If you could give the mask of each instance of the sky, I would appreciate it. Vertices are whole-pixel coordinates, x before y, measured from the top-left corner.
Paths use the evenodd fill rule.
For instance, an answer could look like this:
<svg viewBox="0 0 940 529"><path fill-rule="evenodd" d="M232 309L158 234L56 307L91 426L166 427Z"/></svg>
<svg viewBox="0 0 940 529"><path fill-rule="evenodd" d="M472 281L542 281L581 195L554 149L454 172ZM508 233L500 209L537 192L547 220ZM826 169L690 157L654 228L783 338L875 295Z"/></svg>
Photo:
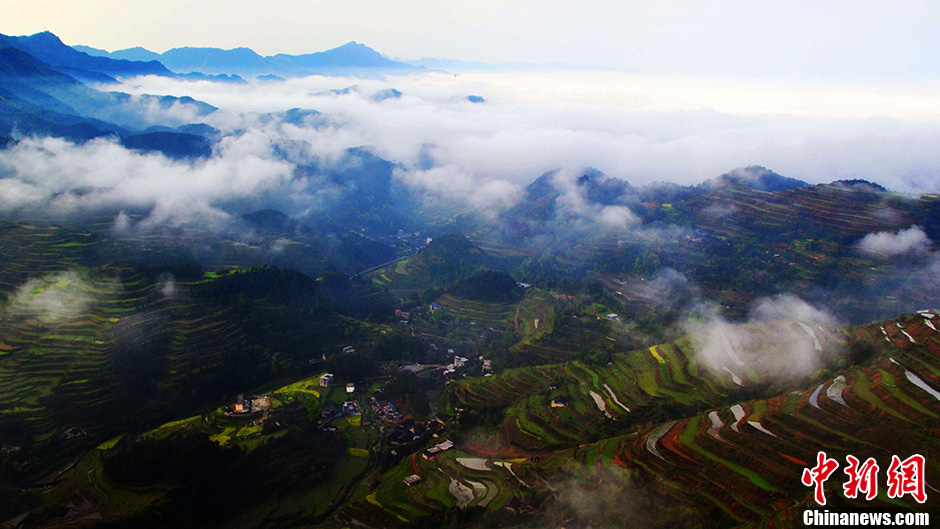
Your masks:
<svg viewBox="0 0 940 529"><path fill-rule="evenodd" d="M491 62L562 62L661 74L755 77L868 77L885 78L936 77L940 72L940 3L933 0L895 0L890 2L863 0L800 1L584 0L577 2L550 0L529 1L375 0L218 0L145 2L114 0L0 0L1 32L10 35L30 34L48 29L70 44L84 44L112 51L139 45L157 52L180 46L249 47L264 55L321 51L355 40L397 59L433 57Z"/></svg>

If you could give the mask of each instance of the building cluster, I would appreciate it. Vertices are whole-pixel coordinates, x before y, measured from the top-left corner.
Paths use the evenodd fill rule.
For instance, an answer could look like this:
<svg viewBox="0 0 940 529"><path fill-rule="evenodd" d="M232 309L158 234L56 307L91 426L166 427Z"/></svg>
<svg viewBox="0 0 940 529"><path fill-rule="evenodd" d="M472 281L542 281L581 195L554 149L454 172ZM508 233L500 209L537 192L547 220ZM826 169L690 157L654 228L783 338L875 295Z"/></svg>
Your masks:
<svg viewBox="0 0 940 529"><path fill-rule="evenodd" d="M469 360L464 357L455 355L451 363L446 366L444 370L444 375L448 375L453 374L459 369L465 366ZM447 353L452 353L454 349L449 349Z"/></svg>
<svg viewBox="0 0 940 529"><path fill-rule="evenodd" d="M272 404L270 398L266 396L244 395L239 393L235 402L226 413L232 415L238 415L262 412L267 412L271 410Z"/></svg>
<svg viewBox="0 0 940 529"><path fill-rule="evenodd" d="M398 423L395 428L389 435L387 439L390 444L397 446L410 444L419 440L426 435L436 436L436 432L440 431L445 423L438 416L428 421L416 421L410 418L405 419Z"/></svg>
<svg viewBox="0 0 940 529"><path fill-rule="evenodd" d="M393 403L383 400L379 400L376 396L372 396L370 400L370 406L375 413L381 420L389 422L398 422L402 420L402 416Z"/></svg>
<svg viewBox="0 0 940 529"><path fill-rule="evenodd" d="M420 439L427 431L427 424L409 418L404 420L396 425L395 429L390 433L387 439L392 446L406 445Z"/></svg>
<svg viewBox="0 0 940 529"><path fill-rule="evenodd" d="M395 312L396 317L400 319L404 325L405 324L408 323L412 316L411 312L400 310L402 309L396 309Z"/></svg>
<svg viewBox="0 0 940 529"><path fill-rule="evenodd" d="M361 409L358 402L350 400L352 401L346 401L341 404L334 402L327 402L321 410L321 419L324 425L325 424L337 418L355 416L361 415Z"/></svg>
<svg viewBox="0 0 940 529"><path fill-rule="evenodd" d="M354 400L346 401L342 404L342 410L343 416L352 416L361 415L361 410L358 402Z"/></svg>

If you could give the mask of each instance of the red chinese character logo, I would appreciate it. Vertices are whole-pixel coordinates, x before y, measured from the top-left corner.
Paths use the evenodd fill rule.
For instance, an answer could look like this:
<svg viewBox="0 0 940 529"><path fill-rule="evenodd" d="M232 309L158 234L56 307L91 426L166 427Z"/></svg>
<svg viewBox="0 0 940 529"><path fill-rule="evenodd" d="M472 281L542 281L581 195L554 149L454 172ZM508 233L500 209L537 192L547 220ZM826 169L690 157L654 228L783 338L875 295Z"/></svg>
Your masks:
<svg viewBox="0 0 940 529"><path fill-rule="evenodd" d="M825 452L819 451L817 457L818 465L811 469L804 469L801 480L804 485L809 486L815 485L815 499L818 504L822 506L826 506L826 501L823 489L823 484L840 465L835 459L828 459Z"/></svg>
<svg viewBox="0 0 940 529"><path fill-rule="evenodd" d="M859 466L859 459L849 454L846 458L848 465L843 472L848 475L849 479L843 486L847 498L856 498L859 492L865 493L867 501L876 498L878 489L877 478L879 467L873 458L868 458L863 465Z"/></svg>
<svg viewBox="0 0 940 529"><path fill-rule="evenodd" d="M901 461L898 456L893 455L891 464L888 470L888 498L898 498L910 493L920 504L926 501L924 472L925 464L925 458L918 454Z"/></svg>

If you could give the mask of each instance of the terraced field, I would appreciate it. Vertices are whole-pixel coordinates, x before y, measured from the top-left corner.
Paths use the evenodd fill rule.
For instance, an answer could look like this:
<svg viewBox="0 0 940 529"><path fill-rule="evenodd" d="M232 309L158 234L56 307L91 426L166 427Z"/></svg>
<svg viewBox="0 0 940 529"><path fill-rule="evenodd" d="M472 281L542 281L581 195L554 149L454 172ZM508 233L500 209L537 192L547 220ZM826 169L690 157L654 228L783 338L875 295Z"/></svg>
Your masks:
<svg viewBox="0 0 940 529"><path fill-rule="evenodd" d="M590 355L612 350L617 340L607 321L589 313L578 316L570 314L563 316L557 315L559 300L551 298L543 292L543 295L535 294L531 300L522 304L514 318L516 329L522 339L510 349L511 353L525 353L541 360L542 364L585 358Z"/></svg>
<svg viewBox="0 0 940 529"><path fill-rule="evenodd" d="M903 459L913 454L937 454L936 430L940 424L940 365L940 335L932 327L933 313L908 315L884 324L859 328L855 342L885 342L884 352L865 365L853 367L812 387L767 399L748 401L716 408L684 419L648 429L631 442L616 456L617 463L655 475L669 475L669 492L698 503L713 504L739 522L748 526L770 521L784 526L800 517L803 508L814 505L811 489L799 483L802 470L814 464L817 451L822 450L845 466L845 456L875 457L884 472L893 454ZM940 493L928 488L928 504L920 506L909 497L891 500L882 488L877 499L868 504L845 498L841 489L842 477L828 481L825 493L838 511L839 506L876 510L939 511ZM940 462L927 458L927 487L940 476Z"/></svg>
<svg viewBox="0 0 940 529"><path fill-rule="evenodd" d="M697 363L688 342L682 340L614 357L612 366L591 366L579 362L509 370L490 378L461 382L456 391L461 402L472 409L505 408L502 434L517 452L531 457L518 471L535 472L551 481L552 469L570 465L572 450L591 455L588 459L621 465L681 504L720 511L731 525L790 527L812 501L812 490L800 484L802 470L813 465L819 449L844 463L846 455L876 458L884 471L892 455L935 454L939 447L935 433L940 426L940 337L934 312L924 312L853 330L851 335L830 335L827 340L845 340L852 349L860 344L884 344L870 362L828 375L822 382L799 390L754 400L741 399L741 388L729 377L716 376ZM837 478L827 485L827 496L833 497L836 507L923 511L912 499L890 500L882 489L878 499L867 505L843 498ZM927 485L940 477L940 462L928 460ZM746 374L743 385L758 384L767 373ZM935 490L927 509L938 513L940 492ZM568 402L566 407L551 407L560 397ZM535 455L546 459L538 464L531 463Z"/></svg>
<svg viewBox="0 0 940 529"><path fill-rule="evenodd" d="M477 271L493 267L494 258L462 235L454 234L437 238L415 256L396 262L370 273L369 277L377 286L388 289L404 297L413 292L419 293L430 288L448 288L457 280L468 276Z"/></svg>
<svg viewBox="0 0 940 529"><path fill-rule="evenodd" d="M80 232L49 225L38 225L15 223L0 220L0 292L11 292L30 277L35 277L45 273L61 271L77 266L83 262L90 248L97 244L99 238L88 232Z"/></svg>
<svg viewBox="0 0 940 529"><path fill-rule="evenodd" d="M503 428L508 438L515 444L526 449L535 450L579 444L651 419L665 407L689 412L725 398L737 388L730 380L718 379L701 368L691 355L689 342L681 340L642 351L614 354L611 365L591 365L578 360L562 364L507 370L491 378L468 381L457 386L457 395L462 403L473 408L507 407ZM552 401L567 402L565 406L551 407Z"/></svg>
<svg viewBox="0 0 940 529"><path fill-rule="evenodd" d="M475 322L474 325L483 328L494 328L501 329L506 327L510 322L517 309L517 303L500 303L479 301L456 297L450 294L444 294L438 298L437 302L449 317L458 318L467 322Z"/></svg>
<svg viewBox="0 0 940 529"><path fill-rule="evenodd" d="M135 310L135 304L153 288L140 275L124 275L122 281L116 281L116 270L98 268L49 273L23 283L8 295L0 323L0 411L6 424L23 424L26 429L25 435L36 442L57 444L62 431L71 426L81 427L96 424L103 432L112 432L116 423L128 418L120 400L126 395L120 379L114 375L113 333L118 323ZM40 469L44 468L44 459L35 461Z"/></svg>
<svg viewBox="0 0 940 529"><path fill-rule="evenodd" d="M428 460L419 453L406 457L395 467L382 474L382 481L371 490L363 486L355 492L353 501L333 520L326 525L340 527L346 524L366 523L371 526L396 527L444 523L455 520L465 511L500 513L513 498L523 498L523 493L518 490L520 484L512 469L513 461L477 457L457 449L441 452ZM420 483L409 487L401 480L414 474L421 478Z"/></svg>
<svg viewBox="0 0 940 529"><path fill-rule="evenodd" d="M19 457L31 460L26 468L34 479L46 475L79 452L130 429L146 427L199 406L208 405L225 394L266 383L288 373L287 369L348 345L365 345L371 338L360 322L326 311L306 318L297 326L298 310L281 303L232 292L232 300L218 294L239 269L178 280L129 264L92 264L101 242L94 234L60 227L5 223L0 231L0 371L0 432L4 446L20 451ZM268 281L276 271L262 269L245 276L246 289L254 281Z"/></svg>
<svg viewBox="0 0 940 529"><path fill-rule="evenodd" d="M691 203L678 206L695 212L696 224L729 237L739 237L742 229L755 233L784 233L793 229L823 233L836 239L857 240L868 233L905 227L910 223L911 203L900 197L893 201L887 200L881 195L862 193L835 185L818 185L775 193L750 189L729 187L714 195L709 195ZM719 204L734 215L716 215L698 201L709 201L712 205ZM893 214L886 214L890 209Z"/></svg>
<svg viewBox="0 0 940 529"><path fill-rule="evenodd" d="M555 316L555 308L550 294L536 289L528 291L526 297L518 306L512 318L514 328L525 344L529 345L539 338L552 333Z"/></svg>
<svg viewBox="0 0 940 529"><path fill-rule="evenodd" d="M694 354L691 342L686 338L642 350L613 354L609 364L591 364L580 360L552 365L506 370L490 378L465 381L457 386L457 396L463 404L475 408L500 408L508 405L503 426L508 437L517 445L530 449L564 446L590 439L664 416L680 416L729 399L736 395L766 387L768 378L774 375L771 367L749 359L747 349L739 348L735 358L744 357L740 367L732 365L735 370L706 365ZM763 349L788 346L773 344L773 337L781 333L804 333L802 322L783 325L748 326L754 331L747 336L762 338L766 343ZM832 348L844 339L841 335L831 330L824 331L820 328L814 334L796 335L809 347ZM568 405L552 407L551 403L560 399Z"/></svg>

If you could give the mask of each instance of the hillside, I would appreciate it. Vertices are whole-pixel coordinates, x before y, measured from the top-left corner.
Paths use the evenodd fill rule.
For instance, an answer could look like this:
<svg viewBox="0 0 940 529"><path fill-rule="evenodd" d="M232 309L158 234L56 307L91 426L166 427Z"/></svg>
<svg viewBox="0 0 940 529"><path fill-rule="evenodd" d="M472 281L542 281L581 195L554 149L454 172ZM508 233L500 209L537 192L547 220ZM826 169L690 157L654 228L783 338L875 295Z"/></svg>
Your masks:
<svg viewBox="0 0 940 529"><path fill-rule="evenodd" d="M98 237L58 227L6 226L2 235L4 304L0 324L2 339L0 359L4 442L19 448L18 459L30 460L29 473L36 478L91 443L204 406L239 388L259 385L294 372L295 368L350 339L347 322L333 311L334 304L322 286L299 273L271 268L240 269L203 272L196 266L144 267L116 263L88 266ZM73 426L87 432L82 439L66 443L62 432Z"/></svg>
<svg viewBox="0 0 940 529"><path fill-rule="evenodd" d="M389 265L370 274L371 280L380 286L395 290L419 290L438 288L446 289L459 279L465 278L478 271L496 266L496 261L462 234L450 234L435 238L413 257L405 259Z"/></svg>

